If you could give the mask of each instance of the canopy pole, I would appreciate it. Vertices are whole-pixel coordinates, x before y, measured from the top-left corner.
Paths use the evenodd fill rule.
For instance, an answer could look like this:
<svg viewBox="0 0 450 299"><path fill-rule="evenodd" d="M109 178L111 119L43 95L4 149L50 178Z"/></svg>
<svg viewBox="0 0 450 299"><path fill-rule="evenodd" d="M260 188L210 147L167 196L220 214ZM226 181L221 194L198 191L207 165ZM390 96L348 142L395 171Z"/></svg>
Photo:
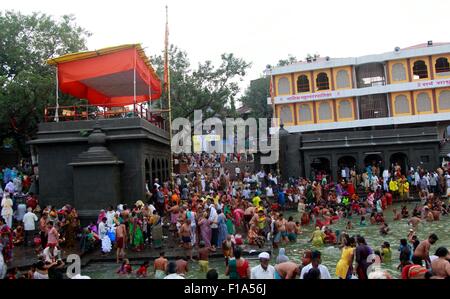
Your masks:
<svg viewBox="0 0 450 299"><path fill-rule="evenodd" d="M56 86L55 90L56 100L56 107L55 116L54 118L55 122L59 122L59 95L58 88L59 84L58 75L58 65L56 65Z"/></svg>
<svg viewBox="0 0 450 299"><path fill-rule="evenodd" d="M170 60L168 50L168 38L169 34L168 25L168 7L166 4L166 24L165 49L166 53L165 54L167 61L167 89L168 101L169 123L169 137L170 147L171 147L172 137L172 120L171 99L171 94L170 73ZM172 149L171 149L170 156L170 175L172 186L174 186L174 179L173 175L174 171L174 165ZM161 103L161 109L163 108L162 105L162 100Z"/></svg>
<svg viewBox="0 0 450 299"><path fill-rule="evenodd" d="M134 67L133 78L134 96L133 111L133 115L136 115L136 58L137 60L136 53L137 51L135 47L134 56Z"/></svg>

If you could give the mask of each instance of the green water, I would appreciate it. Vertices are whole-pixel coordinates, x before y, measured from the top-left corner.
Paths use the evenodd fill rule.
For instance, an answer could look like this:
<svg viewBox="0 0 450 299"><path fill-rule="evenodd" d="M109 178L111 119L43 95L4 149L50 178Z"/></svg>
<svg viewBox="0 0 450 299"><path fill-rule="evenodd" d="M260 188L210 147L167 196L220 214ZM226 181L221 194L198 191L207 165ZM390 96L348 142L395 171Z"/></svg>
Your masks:
<svg viewBox="0 0 450 299"><path fill-rule="evenodd" d="M355 216L351 219L353 224L353 229L347 232L351 235L360 234L364 236L368 244L373 250L380 249L381 245L384 241L388 241L391 245L392 255L392 262L387 264L382 264L381 267L386 270L395 277L399 277L400 273L397 269L399 262L399 254L397 250L400 238L406 238L409 230L408 219L393 222L392 205L384 212L386 220L391 230L387 236L380 235L379 230L379 225L375 225L359 226L359 217ZM317 249L321 251L322 255L322 264L327 266L332 277L336 279L335 270L336 264L340 258L341 252L337 247L331 246L324 246L319 248L315 248L308 242L314 229L313 225L302 227L302 233L298 238L296 243L290 243L285 245L287 255L295 262L300 263L304 249ZM436 233L440 240L432 247L430 252L433 254L437 248L441 246L450 247L450 232L449 227L450 221L450 217L444 215L440 221L430 222L420 224L416 233L420 241L424 240L430 233ZM118 275L116 272L119 266L114 263L93 263L82 269L82 274L87 275L95 279L129 279L136 278L135 274L129 275ZM218 258L216 259L210 259L210 268L215 268L219 274L219 278L227 278L224 274L225 266L223 259ZM205 273L200 273L198 263L194 262L189 264L189 272L186 277L189 278L205 278ZM343 219L331 227L335 230L344 231L347 220ZM299 220L299 214L291 211L284 213L286 217L293 216L295 221ZM259 261L253 258L250 261L251 266L257 265ZM412 203L407 205L411 213L416 203ZM132 263L133 271L137 270L139 266L137 261L136 264ZM149 279L153 278L152 267L149 267ZM276 255L279 251L275 249L275 254L272 259L272 264L274 264ZM400 205L394 205L399 211Z"/></svg>

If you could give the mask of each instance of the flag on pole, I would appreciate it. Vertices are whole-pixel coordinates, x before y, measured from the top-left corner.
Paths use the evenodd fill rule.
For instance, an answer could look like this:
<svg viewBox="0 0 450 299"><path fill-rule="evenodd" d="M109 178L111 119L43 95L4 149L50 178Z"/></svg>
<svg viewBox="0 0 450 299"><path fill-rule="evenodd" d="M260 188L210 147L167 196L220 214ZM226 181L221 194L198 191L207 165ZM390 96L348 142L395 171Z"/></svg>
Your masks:
<svg viewBox="0 0 450 299"><path fill-rule="evenodd" d="M168 39L169 35L168 22L168 9L166 5L166 20L165 39L165 43L164 62L164 89L166 93L168 90L169 70L169 66L168 47Z"/></svg>

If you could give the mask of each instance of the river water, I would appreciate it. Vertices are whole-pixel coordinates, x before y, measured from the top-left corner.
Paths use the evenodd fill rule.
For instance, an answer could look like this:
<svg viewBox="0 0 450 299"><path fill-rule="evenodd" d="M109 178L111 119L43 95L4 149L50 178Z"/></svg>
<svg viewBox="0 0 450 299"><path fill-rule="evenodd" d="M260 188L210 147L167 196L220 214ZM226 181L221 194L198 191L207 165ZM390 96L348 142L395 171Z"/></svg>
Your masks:
<svg viewBox="0 0 450 299"><path fill-rule="evenodd" d="M403 219L399 221L393 221L392 207L396 207L400 211L400 204L395 204L384 212L385 218L390 228L390 232L386 237L379 234L379 225L375 225L359 226L359 217L355 216L351 219L353 224L353 229L347 232L351 235L360 234L364 236L368 244L373 250L380 249L382 242L387 241L390 243L392 252L392 263L382 264L381 267L397 278L401 275L397 269L399 262L398 246L400 238L406 238L410 228L407 219ZM324 246L319 248L315 248L308 242L314 229L313 225L302 227L302 232L299 236L296 243L290 243L285 245L287 255L292 260L298 263L301 263L302 254L305 249L316 249L322 252L322 264L328 267L330 273L332 278L336 278L335 271L336 264L340 258L341 252L337 247L331 246ZM420 241L424 240L430 233L436 233L439 238L438 242L430 248L432 255L439 246L450 247L450 217L444 215L440 221L430 222L420 224L416 233ZM93 263L82 269L82 274L87 275L95 279L132 279L137 277L134 274L130 275L120 275L116 274L119 265L113 263ZM225 268L224 260L219 258L210 259L210 268L215 268L219 274L219 278L227 278L224 274ZM190 270L186 278L205 278L205 274L200 272L198 263L194 262L189 264ZM338 229L341 231L345 231L346 219L342 219L331 227L335 230ZM299 215L293 211L289 211L285 213L285 217L293 216L295 221L299 220ZM250 259L251 266L257 265L258 261L255 257ZM407 205L410 213L417 203L409 203ZM133 270L137 270L139 262L132 262ZM150 267L148 280L153 278L152 267ZM275 250L275 254L271 261L274 265L276 255L279 250Z"/></svg>

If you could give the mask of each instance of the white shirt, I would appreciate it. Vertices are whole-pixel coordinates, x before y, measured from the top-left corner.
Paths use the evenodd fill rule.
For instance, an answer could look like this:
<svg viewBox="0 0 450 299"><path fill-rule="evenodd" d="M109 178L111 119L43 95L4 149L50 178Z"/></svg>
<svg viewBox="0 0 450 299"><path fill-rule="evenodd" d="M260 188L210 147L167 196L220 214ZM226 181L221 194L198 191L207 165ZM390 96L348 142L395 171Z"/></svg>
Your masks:
<svg viewBox="0 0 450 299"><path fill-rule="evenodd" d="M100 222L98 226L99 235L100 239L103 239L106 235L108 231L107 232L107 228L106 223L102 222Z"/></svg>
<svg viewBox="0 0 450 299"><path fill-rule="evenodd" d="M266 195L270 197L274 196L273 191L274 190L270 187L267 187L266 190Z"/></svg>
<svg viewBox="0 0 450 299"><path fill-rule="evenodd" d="M186 278L176 273L172 273L174 274L170 274L163 278L166 279L184 279Z"/></svg>
<svg viewBox="0 0 450 299"><path fill-rule="evenodd" d="M13 182L8 182L5 187L5 191L6 191L12 194L15 193L15 186Z"/></svg>
<svg viewBox="0 0 450 299"><path fill-rule="evenodd" d="M267 270L264 270L261 265L260 265L253 267L251 270L251 274L250 279L274 279L275 277L275 271L276 271L274 267L270 265L268 265Z"/></svg>
<svg viewBox="0 0 450 299"><path fill-rule="evenodd" d="M114 217L116 213L114 212L116 211L107 211L106 214L107 221L106 223L108 227L112 227L114 223Z"/></svg>
<svg viewBox="0 0 450 299"><path fill-rule="evenodd" d="M50 253L50 247L46 247L43 252L43 256L46 262L53 262L53 259L60 260L61 258L61 252L59 249L55 248L54 247L53 254Z"/></svg>
<svg viewBox="0 0 450 299"><path fill-rule="evenodd" d="M331 279L330 273L329 272L326 266L320 264L318 267L319 271L320 271L321 275L320 279ZM312 263L309 264L302 268L300 276L300 279L304 279L304 275L309 272L310 269L312 269Z"/></svg>
<svg viewBox="0 0 450 299"><path fill-rule="evenodd" d="M35 230L35 222L38 221L38 217L32 212L28 212L23 216L24 230L27 231L31 231Z"/></svg>

